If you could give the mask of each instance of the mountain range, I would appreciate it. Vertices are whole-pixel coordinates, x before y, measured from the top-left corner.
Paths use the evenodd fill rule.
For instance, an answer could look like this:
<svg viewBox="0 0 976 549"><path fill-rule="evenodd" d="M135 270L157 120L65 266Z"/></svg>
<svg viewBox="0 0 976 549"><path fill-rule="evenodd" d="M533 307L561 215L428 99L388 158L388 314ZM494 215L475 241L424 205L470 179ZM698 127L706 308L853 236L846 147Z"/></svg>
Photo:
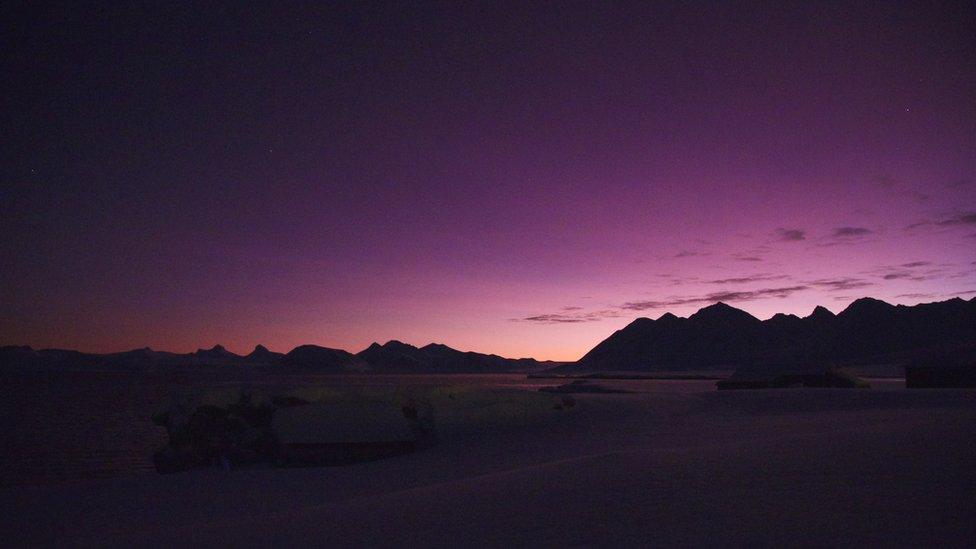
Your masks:
<svg viewBox="0 0 976 549"><path fill-rule="evenodd" d="M785 364L826 363L841 366L903 365L932 356L972 355L976 347L976 298L967 301L959 298L913 306L893 305L873 298L861 298L836 315L819 305L808 317L778 314L764 321L721 302L706 307L686 318L667 313L657 319L639 318L601 342L577 362L560 367L558 371L626 371L727 370L759 364Z"/></svg>
<svg viewBox="0 0 976 549"><path fill-rule="evenodd" d="M420 348L397 341L390 341L382 345L376 343L359 353L353 354L343 350L311 345L301 345L285 354L273 352L258 344L250 354L242 355L232 353L220 345L186 354L157 351L147 348L108 354L92 354L69 350L55 349L35 350L27 346L0 346L0 370L97 370L101 369L127 371L193 371L233 369L237 371L260 373L315 373L330 374L353 373L487 373L534 372L554 367L560 363L529 359L509 359L495 355L459 351L440 344L431 344Z"/></svg>
<svg viewBox="0 0 976 549"><path fill-rule="evenodd" d="M967 301L959 298L913 306L893 305L871 298L858 299L837 315L818 305L806 318L779 313L764 321L722 302L705 307L685 319L667 312L657 319L638 318L597 345L577 362L568 363L504 358L496 355L459 351L438 343L419 347L396 341L372 345L358 353L312 345L302 345L284 354L273 352L260 344L248 355L237 355L219 345L185 354L157 351L147 348L108 354L93 354L57 349L36 350L26 346L0 346L0 369L102 369L144 371L174 371L230 368L250 372L296 373L489 373L553 371L557 373L623 371L650 372L700 370L733 370L743 366L790 364L829 364L842 366L902 365L936 356L949 360L976 358L976 297Z"/></svg>

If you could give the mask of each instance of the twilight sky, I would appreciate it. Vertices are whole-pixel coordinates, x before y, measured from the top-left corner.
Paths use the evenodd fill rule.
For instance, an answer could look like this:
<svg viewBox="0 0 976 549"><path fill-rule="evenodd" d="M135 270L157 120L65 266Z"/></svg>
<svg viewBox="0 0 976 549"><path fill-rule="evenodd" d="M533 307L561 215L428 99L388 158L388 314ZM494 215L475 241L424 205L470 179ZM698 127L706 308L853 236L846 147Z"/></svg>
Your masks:
<svg viewBox="0 0 976 549"><path fill-rule="evenodd" d="M217 3L209 5L74 6L70 11L13 5L2 8L3 164L0 180L0 343L112 352L141 346L184 352L217 343L244 353L260 342L279 352L305 342L359 351L373 341L441 342L460 349L570 361L637 316L685 315L720 299L765 319L777 311L806 315L819 303L836 312L862 295L908 304L976 295L976 14L972 3L765 4L607 7L603 2L495 6L469 2L262 8Z"/></svg>

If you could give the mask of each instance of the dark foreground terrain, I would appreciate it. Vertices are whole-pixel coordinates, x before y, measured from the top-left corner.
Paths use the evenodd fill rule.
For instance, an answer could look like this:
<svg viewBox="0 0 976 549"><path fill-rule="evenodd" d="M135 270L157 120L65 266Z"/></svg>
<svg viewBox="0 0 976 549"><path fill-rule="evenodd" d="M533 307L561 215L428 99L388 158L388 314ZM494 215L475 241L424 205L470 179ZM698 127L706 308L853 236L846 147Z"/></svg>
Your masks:
<svg viewBox="0 0 976 549"><path fill-rule="evenodd" d="M753 545L928 545L969 546L976 537L976 452L976 390L859 390L825 389L716 392L710 382L637 382L634 393L577 395L574 411L542 424L491 427L445 437L439 444L412 454L354 466L301 469L206 470L166 476L142 475L0 490L4 543L18 546L63 543L106 546L431 545Z"/></svg>

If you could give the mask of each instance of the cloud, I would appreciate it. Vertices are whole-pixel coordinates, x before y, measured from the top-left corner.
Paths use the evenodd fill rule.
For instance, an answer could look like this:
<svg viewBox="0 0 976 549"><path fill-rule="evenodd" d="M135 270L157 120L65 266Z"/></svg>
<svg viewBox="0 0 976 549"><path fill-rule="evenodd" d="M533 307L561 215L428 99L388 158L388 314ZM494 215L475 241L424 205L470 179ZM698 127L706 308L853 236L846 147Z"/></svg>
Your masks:
<svg viewBox="0 0 976 549"><path fill-rule="evenodd" d="M731 256L735 261L756 262L764 261L764 256L773 249L767 245L760 245L746 250L732 253Z"/></svg>
<svg viewBox="0 0 976 549"><path fill-rule="evenodd" d="M822 279L806 282L811 286L822 288L828 291L843 291L847 290L867 287L876 285L872 282L861 279L848 277L842 277L833 279Z"/></svg>
<svg viewBox="0 0 976 549"><path fill-rule="evenodd" d="M883 175L878 175L873 178L875 183L887 189L893 188L897 183L895 179L890 176L882 174Z"/></svg>
<svg viewBox="0 0 976 549"><path fill-rule="evenodd" d="M922 227L928 227L932 226L939 227L967 226L976 225L976 212L966 212L948 216L938 220L924 220L916 222L906 226L904 229L908 231Z"/></svg>
<svg viewBox="0 0 976 549"><path fill-rule="evenodd" d="M976 212L969 212L950 217L936 222L937 225L942 226L969 225L976 225Z"/></svg>
<svg viewBox="0 0 976 549"><path fill-rule="evenodd" d="M705 256L710 255L706 252L704 252L689 250L682 250L671 257L676 258L683 258L701 256Z"/></svg>
<svg viewBox="0 0 976 549"><path fill-rule="evenodd" d="M865 242L864 238L869 236L875 234L875 231L864 227L852 226L835 227L829 234L818 239L817 246L824 247L829 247L841 245L849 245L857 243Z"/></svg>
<svg viewBox="0 0 976 549"><path fill-rule="evenodd" d="M902 280L921 281L944 278L946 270L941 268L928 269L921 271L917 269L932 265L929 261L917 261L903 264L899 266L881 266L869 271L862 271L866 274L870 274L881 278L884 280Z"/></svg>
<svg viewBox="0 0 976 549"><path fill-rule="evenodd" d="M700 296L674 297L663 300L654 300L627 302L621 305L621 309L635 311L651 310L686 305L714 303L719 301L728 302L736 302L756 300L766 298L786 298L794 293L808 289L806 285L797 286L757 289L759 290L715 292Z"/></svg>
<svg viewBox="0 0 976 549"><path fill-rule="evenodd" d="M576 306L567 306L560 309L563 311L577 311L582 310L582 307Z"/></svg>
<svg viewBox="0 0 976 549"><path fill-rule="evenodd" d="M712 284L735 284L748 283L762 281L780 280L790 278L786 275L757 274L756 275L707 281Z"/></svg>
<svg viewBox="0 0 976 549"><path fill-rule="evenodd" d="M872 230L862 227L838 227L833 230L831 234L832 238L852 238L864 236L873 233Z"/></svg>
<svg viewBox="0 0 976 549"><path fill-rule="evenodd" d="M920 299L928 299L935 298L934 294L920 293L904 293L906 294L901 294L894 296L897 298Z"/></svg>
<svg viewBox="0 0 976 549"><path fill-rule="evenodd" d="M523 321L547 324L567 324L591 322L602 320L606 318L614 318L622 316L619 311L611 310L603 310L585 313L563 313L543 314L517 319L511 319L514 321ZM578 310L578 308L570 310ZM567 307L562 310L567 310Z"/></svg>
<svg viewBox="0 0 976 549"><path fill-rule="evenodd" d="M806 231L801 229L795 229L777 228L776 233L777 239L781 241L794 242L805 240Z"/></svg>

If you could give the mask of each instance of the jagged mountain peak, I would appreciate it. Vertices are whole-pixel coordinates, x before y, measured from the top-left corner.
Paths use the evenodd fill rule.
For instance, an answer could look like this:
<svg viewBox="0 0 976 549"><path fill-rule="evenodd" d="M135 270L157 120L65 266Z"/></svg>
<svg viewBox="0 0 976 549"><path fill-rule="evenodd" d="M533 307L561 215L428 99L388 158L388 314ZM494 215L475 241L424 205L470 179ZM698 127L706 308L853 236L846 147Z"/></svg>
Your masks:
<svg viewBox="0 0 976 549"><path fill-rule="evenodd" d="M804 318L811 319L825 319L834 318L836 315L832 312L823 306L817 305L809 316Z"/></svg>

